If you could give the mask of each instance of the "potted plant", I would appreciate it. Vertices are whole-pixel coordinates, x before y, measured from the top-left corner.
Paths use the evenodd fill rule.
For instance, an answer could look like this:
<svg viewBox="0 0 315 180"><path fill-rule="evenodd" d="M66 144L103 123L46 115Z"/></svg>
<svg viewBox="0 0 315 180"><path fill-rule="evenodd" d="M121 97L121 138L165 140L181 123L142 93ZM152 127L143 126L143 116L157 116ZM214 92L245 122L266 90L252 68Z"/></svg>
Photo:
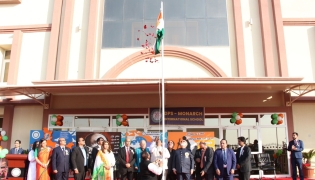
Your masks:
<svg viewBox="0 0 315 180"><path fill-rule="evenodd" d="M311 160L315 155L315 149L313 149L308 152L302 152L303 157L304 161L304 163L312 165L311 164Z"/></svg>
<svg viewBox="0 0 315 180"><path fill-rule="evenodd" d="M302 166L303 170L303 171L305 178L312 178L314 173L314 168L309 167L311 166L311 160L315 155L315 150L313 149L308 152L302 152L303 157L304 161L303 168Z"/></svg>

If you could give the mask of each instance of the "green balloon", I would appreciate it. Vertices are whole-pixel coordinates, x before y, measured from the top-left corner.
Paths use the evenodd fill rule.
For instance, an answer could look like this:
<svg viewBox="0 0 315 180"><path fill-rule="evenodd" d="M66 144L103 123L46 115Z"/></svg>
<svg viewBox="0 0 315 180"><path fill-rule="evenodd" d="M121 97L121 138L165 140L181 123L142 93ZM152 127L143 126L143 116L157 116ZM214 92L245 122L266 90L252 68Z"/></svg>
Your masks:
<svg viewBox="0 0 315 180"><path fill-rule="evenodd" d="M8 136L4 135L6 136L2 136L2 140L5 141L6 141L8 140ZM1 150L1 152L2 152L2 151Z"/></svg>
<svg viewBox="0 0 315 180"><path fill-rule="evenodd" d="M272 114L272 119L277 119L278 118L278 114Z"/></svg>
<svg viewBox="0 0 315 180"><path fill-rule="evenodd" d="M4 149L0 152L2 153L6 154L5 155L9 153L8 149Z"/></svg>
<svg viewBox="0 0 315 180"><path fill-rule="evenodd" d="M52 117L56 117L55 113L54 115L53 113Z"/></svg>
<svg viewBox="0 0 315 180"><path fill-rule="evenodd" d="M122 115L118 114L116 115L116 119L120 118L121 116Z"/></svg>
<svg viewBox="0 0 315 180"><path fill-rule="evenodd" d="M238 113L237 112L233 112L232 115L233 119L234 118L236 117Z"/></svg>
<svg viewBox="0 0 315 180"><path fill-rule="evenodd" d="M278 120L274 119L272 120L272 124L277 124L278 122Z"/></svg>
<svg viewBox="0 0 315 180"><path fill-rule="evenodd" d="M121 121L120 123L117 119L116 121L116 125L119 126L121 125Z"/></svg>
<svg viewBox="0 0 315 180"><path fill-rule="evenodd" d="M231 123L235 123L236 121L236 119L235 118L231 118L230 121Z"/></svg>
<svg viewBox="0 0 315 180"><path fill-rule="evenodd" d="M0 154L0 158L4 158L5 156L5 154L1 153Z"/></svg>
<svg viewBox="0 0 315 180"><path fill-rule="evenodd" d="M51 125L54 125L55 127L56 123L55 121L51 121Z"/></svg>

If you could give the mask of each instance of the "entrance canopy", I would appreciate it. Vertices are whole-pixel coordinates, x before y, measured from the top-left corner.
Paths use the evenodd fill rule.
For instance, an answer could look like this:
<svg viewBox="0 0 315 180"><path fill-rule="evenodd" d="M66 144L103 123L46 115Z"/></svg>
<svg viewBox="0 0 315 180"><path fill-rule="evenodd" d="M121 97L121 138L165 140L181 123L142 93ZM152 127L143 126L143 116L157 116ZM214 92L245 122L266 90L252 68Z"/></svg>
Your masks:
<svg viewBox="0 0 315 180"><path fill-rule="evenodd" d="M146 94L159 93L161 89L161 79L103 79L101 80L92 80L46 81L41 81L33 82L33 85L20 86L18 85L12 85L0 86L0 96L8 96L25 95L29 97L33 94L71 95L81 95L104 94ZM289 92L298 92L298 96L314 90L315 85L314 81L313 83L301 82L302 78L219 78L205 78L165 79L165 92L168 93L225 93L244 93Z"/></svg>

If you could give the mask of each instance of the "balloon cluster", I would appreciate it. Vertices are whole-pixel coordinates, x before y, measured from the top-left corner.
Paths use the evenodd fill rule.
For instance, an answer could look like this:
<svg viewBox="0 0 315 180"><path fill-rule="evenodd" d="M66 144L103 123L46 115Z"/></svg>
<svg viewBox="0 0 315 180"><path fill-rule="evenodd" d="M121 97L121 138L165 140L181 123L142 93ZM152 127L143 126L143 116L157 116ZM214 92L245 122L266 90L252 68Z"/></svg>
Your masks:
<svg viewBox="0 0 315 180"><path fill-rule="evenodd" d="M275 159L280 156L283 152L282 150L278 150L277 152L273 154L274 159Z"/></svg>
<svg viewBox="0 0 315 180"><path fill-rule="evenodd" d="M0 141L7 141L8 140L8 136L6 136L6 131L2 130L4 131L1 131Z"/></svg>
<svg viewBox="0 0 315 180"><path fill-rule="evenodd" d="M5 156L9 153L8 149L2 149L1 145L0 147L0 158L5 158Z"/></svg>
<svg viewBox="0 0 315 180"><path fill-rule="evenodd" d="M271 124L274 125L279 125L283 123L283 121L284 115L282 114L272 114L271 117L272 121L271 119Z"/></svg>
<svg viewBox="0 0 315 180"><path fill-rule="evenodd" d="M240 119L244 116L243 115L242 113L233 112L232 115L232 119L231 117L230 122L233 124L240 125L242 123L242 119Z"/></svg>
<svg viewBox="0 0 315 180"><path fill-rule="evenodd" d="M123 125L124 126L129 126L128 119L127 115L125 114L122 115L118 114L116 116L116 125L119 126Z"/></svg>
<svg viewBox="0 0 315 180"><path fill-rule="evenodd" d="M51 122L50 120L51 125L56 126L63 126L63 123L64 117L60 115L52 115L51 118Z"/></svg>

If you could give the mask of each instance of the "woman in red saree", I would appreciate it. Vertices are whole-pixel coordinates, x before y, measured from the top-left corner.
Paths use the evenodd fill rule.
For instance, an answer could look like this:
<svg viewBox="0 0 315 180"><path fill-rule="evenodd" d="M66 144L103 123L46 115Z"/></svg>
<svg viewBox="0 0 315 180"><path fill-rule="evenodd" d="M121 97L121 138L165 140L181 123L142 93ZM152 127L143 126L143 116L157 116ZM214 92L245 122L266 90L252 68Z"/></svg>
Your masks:
<svg viewBox="0 0 315 180"><path fill-rule="evenodd" d="M46 147L47 144L46 139L41 139L39 145L37 149L35 149L34 155L37 163L36 164L36 180L50 180L50 175L49 177L50 171L50 167L49 165L52 152L52 149L48 147Z"/></svg>

